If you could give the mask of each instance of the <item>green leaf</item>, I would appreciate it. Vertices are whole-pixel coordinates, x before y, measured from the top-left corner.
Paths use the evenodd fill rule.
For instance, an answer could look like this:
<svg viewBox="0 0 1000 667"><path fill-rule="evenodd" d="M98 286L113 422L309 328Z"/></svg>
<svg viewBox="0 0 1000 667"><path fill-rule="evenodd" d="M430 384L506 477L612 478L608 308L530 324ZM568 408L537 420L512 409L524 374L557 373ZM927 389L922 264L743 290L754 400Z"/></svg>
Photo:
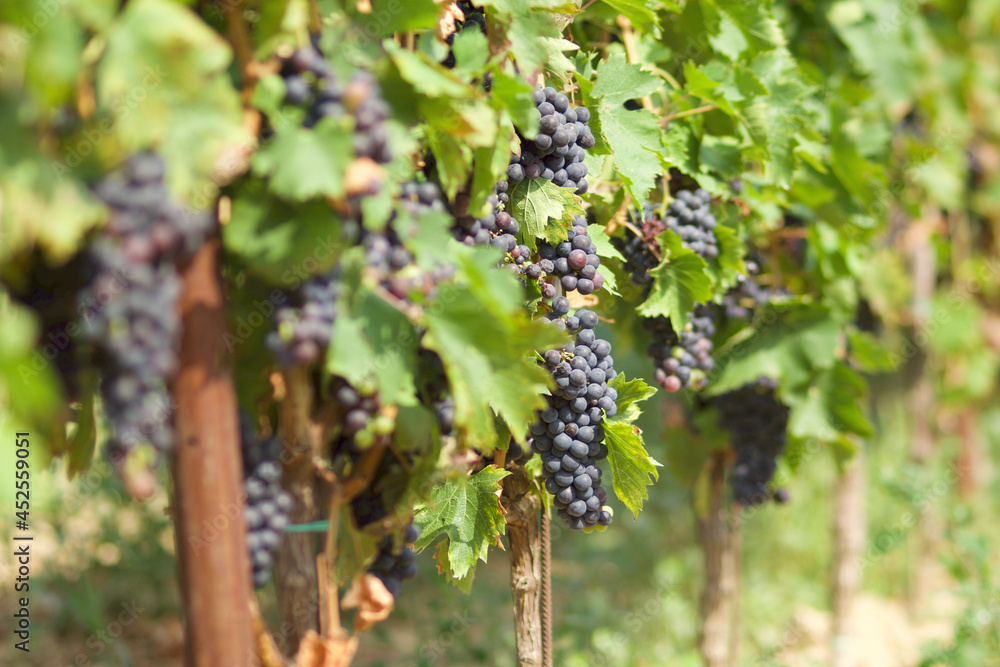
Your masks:
<svg viewBox="0 0 1000 667"><path fill-rule="evenodd" d="M328 352L327 371L344 377L353 384L359 385L370 378L375 377L382 403L404 406L416 404L415 376L420 335L406 316L362 284L346 299L342 299L342 306L334 325L334 333Z"/></svg>
<svg viewBox="0 0 1000 667"><path fill-rule="evenodd" d="M653 396L657 390L649 385L643 380L639 378L630 381L625 379L624 373L618 373L608 385L617 391L618 395L616 402L617 414L611 421L627 423L632 424L641 412L636 404Z"/></svg>
<svg viewBox="0 0 1000 667"><path fill-rule="evenodd" d="M471 594L475 575L475 569L471 570L463 577L457 577L449 557L449 548L450 544L448 540L442 540L439 544L434 556L436 562L438 567L438 574L443 575L447 581L467 595Z"/></svg>
<svg viewBox="0 0 1000 667"><path fill-rule="evenodd" d="M474 72L483 67L489 58L488 42L486 36L478 29L469 29L458 32L455 37L452 47L456 63L455 70Z"/></svg>
<svg viewBox="0 0 1000 667"><path fill-rule="evenodd" d="M423 549L444 534L448 539L448 571L455 579L464 579L473 572L478 560L487 561L489 546L498 544L505 529L505 523L499 500L500 480L510 474L491 465L470 476L459 476L436 485L431 491L428 501L416 511L415 522L421 529L421 535L415 545L416 549Z"/></svg>
<svg viewBox="0 0 1000 667"><path fill-rule="evenodd" d="M637 312L644 317L664 316L670 318L675 329L680 330L686 325L696 304L709 302L712 297L712 282L707 265L701 257L683 246L680 236L666 230L660 237L660 245L663 258L659 266L649 272L654 279L652 289L647 299L639 308Z"/></svg>
<svg viewBox="0 0 1000 667"><path fill-rule="evenodd" d="M890 352L873 334L862 331L853 331L848 334L850 349L850 358L863 370L870 373L888 372L894 370L896 366L893 356Z"/></svg>
<svg viewBox="0 0 1000 667"><path fill-rule="evenodd" d="M742 153L740 143L735 137L717 137L709 135L704 137L701 143L699 154L699 162L704 173L715 172L725 178L733 178L740 175L742 171Z"/></svg>
<svg viewBox="0 0 1000 667"><path fill-rule="evenodd" d="M226 250L243 260L248 270L272 283L287 288L293 287L310 276L328 270L336 263L343 246L340 221L326 203L317 201L293 205L270 196L261 181L248 181L234 193L231 221L221 229ZM307 266L312 272L304 271Z"/></svg>
<svg viewBox="0 0 1000 667"><path fill-rule="evenodd" d="M110 114L114 123L114 135L128 152L157 146L169 165L168 176L173 189L190 199L211 200L215 188L212 178L219 157L225 150L252 143L242 124L243 112L239 91L234 87L228 73L232 52L226 40L188 8L169 0L131 0L106 32L107 45L97 69L95 87L98 94L99 111Z"/></svg>
<svg viewBox="0 0 1000 667"><path fill-rule="evenodd" d="M324 119L312 129L297 126L276 134L272 141L257 154L253 168L255 175L270 176L270 187L275 194L293 201L301 201L323 195L339 199L345 195L343 178L347 167L354 158L352 134L351 130L332 119Z"/></svg>
<svg viewBox="0 0 1000 667"><path fill-rule="evenodd" d="M836 352L840 337L840 324L826 307L790 303L786 304L771 304L763 309L758 317L754 328L734 337L716 353L716 378L705 392L709 395L717 395L740 387L761 377L768 377L781 381L784 391L789 392L809 382L816 370L831 368L836 361Z"/></svg>
<svg viewBox="0 0 1000 667"><path fill-rule="evenodd" d="M736 284L738 276L744 274L746 270L743 259L745 252L745 248L736 231L730 227L719 224L714 230L719 251L717 257L708 261L708 269L717 292L722 292Z"/></svg>
<svg viewBox="0 0 1000 667"><path fill-rule="evenodd" d="M625 101L643 97L658 89L662 82L656 76L643 70L637 65L629 64L623 54L614 54L596 69L597 79L587 100L592 113L591 127L599 141L593 152L611 152L616 168L633 198L642 202L661 172L660 163L664 156L661 131L658 118L645 108L630 112L623 106Z"/></svg>
<svg viewBox="0 0 1000 667"><path fill-rule="evenodd" d="M524 136L529 137L536 136L539 130L539 115L536 107L531 97L532 88L519 79L509 76L498 68L494 68L491 95L493 100L501 105Z"/></svg>
<svg viewBox="0 0 1000 667"><path fill-rule="evenodd" d="M658 90L662 82L655 74L644 70L638 65L629 63L623 52L613 53L606 61L599 65L595 72L596 80L589 96L596 98L602 98L604 103L610 106L620 106L629 100L640 99Z"/></svg>
<svg viewBox="0 0 1000 667"><path fill-rule="evenodd" d="M430 97L465 98L474 95L474 90L450 71L436 63L431 62L425 54L410 52L400 46L393 40L385 40L384 44L387 51L397 67L402 78L414 87L417 91Z"/></svg>
<svg viewBox="0 0 1000 667"><path fill-rule="evenodd" d="M567 232L571 229L574 216L583 214L582 200L569 189L557 186L547 179L524 179L509 191L510 199L507 210L519 223L521 227L520 238L533 249L538 238L555 244L566 238Z"/></svg>
<svg viewBox="0 0 1000 667"><path fill-rule="evenodd" d="M553 327L531 321L520 305L523 294L515 278L507 272L495 270L496 254L485 249L459 255L460 246L454 244L455 254L468 281L465 285L453 284L439 288L439 298L425 309L426 333L422 341L423 346L438 353L443 362L455 403L456 429L462 444L488 451L495 446L497 435L493 425L493 412L499 414L510 426L519 442L523 442L528 424L534 419L534 411L545 406L543 394L552 378L530 357L523 354L525 350L553 348L565 344L566 337Z"/></svg>
<svg viewBox="0 0 1000 667"><path fill-rule="evenodd" d="M740 30L748 42L753 53L776 48L785 44L785 39L779 24L772 15L770 0L710 0L714 5Z"/></svg>
<svg viewBox="0 0 1000 667"><path fill-rule="evenodd" d="M798 438L815 438L827 442L835 442L845 434L853 434L865 437L872 435L871 427L863 413L861 401L865 393L866 383L857 372L839 362L831 368L822 370L812 381L803 393L783 392L782 397L791 407L788 426L790 434Z"/></svg>
<svg viewBox="0 0 1000 667"><path fill-rule="evenodd" d="M371 14L372 18L366 26L366 30L377 29L377 36L382 37L388 36L393 34L432 28L436 26L440 5L433 0L406 0L404 9L399 0L372 0Z"/></svg>
<svg viewBox="0 0 1000 667"><path fill-rule="evenodd" d="M650 457L644 448L639 428L625 422L609 421L604 424L605 442L609 451L608 459L611 465L613 488L616 495L623 504L630 509L636 518L641 510L643 503L648 497L647 487L658 478L657 468L660 464Z"/></svg>
<svg viewBox="0 0 1000 667"><path fill-rule="evenodd" d="M600 0L627 18L637 30L643 31L647 29L651 26L655 28L659 28L659 21L655 12L650 9L646 0Z"/></svg>

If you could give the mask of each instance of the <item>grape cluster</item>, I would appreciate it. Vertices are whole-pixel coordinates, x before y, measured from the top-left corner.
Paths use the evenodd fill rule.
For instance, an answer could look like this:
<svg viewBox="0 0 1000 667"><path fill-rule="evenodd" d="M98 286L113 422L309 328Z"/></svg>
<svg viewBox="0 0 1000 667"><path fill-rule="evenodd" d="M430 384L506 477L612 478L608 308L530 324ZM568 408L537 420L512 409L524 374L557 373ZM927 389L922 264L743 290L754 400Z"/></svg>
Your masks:
<svg viewBox="0 0 1000 667"><path fill-rule="evenodd" d="M162 454L173 446L174 434L170 419L172 408L166 384L176 372L180 324L177 307L182 288L177 263L191 257L213 228L213 217L188 211L171 201L164 185L164 163L153 153L141 153L130 158L122 173L109 175L96 186L95 193L111 210L106 226L86 251L88 282L77 294L77 309L83 316L83 340L93 347L95 363L103 372L100 388L106 412L113 426L108 447L113 460L121 462L124 455L141 443L149 442Z"/></svg>
<svg viewBox="0 0 1000 667"><path fill-rule="evenodd" d="M585 217L579 215L574 216L573 225L565 240L554 246L544 241L538 244L538 264L527 264L523 273L530 279L551 276L558 279L564 291L577 291L581 294L587 295L600 290L604 283L604 277L599 270L600 262L596 247L588 232L588 223ZM554 295L554 290L543 287L543 297L551 299Z"/></svg>
<svg viewBox="0 0 1000 667"><path fill-rule="evenodd" d="M329 345L342 291L340 268L307 279L290 297L289 302L277 308L275 314L275 330L268 334L266 344L279 363L285 367L318 361ZM408 300L414 291L426 294L432 292L435 286L453 276L453 266L444 262L430 272L415 267L412 255L404 246L394 225L402 222L395 215L383 232L364 231L357 221L350 221L356 243L364 247L367 264L383 287L399 299ZM447 208L437 185L429 183L410 182L402 183L400 205L413 219L427 212L445 212Z"/></svg>
<svg viewBox="0 0 1000 667"><path fill-rule="evenodd" d="M737 282L723 297L721 304L721 312L726 320L743 321L751 319L757 307L770 301L773 295L772 291L759 285L754 278L760 269L755 261L745 261L746 273L738 276Z"/></svg>
<svg viewBox="0 0 1000 667"><path fill-rule="evenodd" d="M714 230L717 224L710 210L711 194L702 189L694 191L681 190L669 206L667 216L661 218L647 201L641 214L629 213L634 227L627 227L625 238L613 237L612 242L625 258L624 268L630 273L632 283L643 288L647 296L654 281L650 271L659 266L659 237L666 229L676 233L682 239L682 246L707 259L718 257L718 248ZM710 355L713 348L712 338L715 334L717 311L714 307L697 304L690 321L682 331L677 331L670 319L661 316L643 319L642 326L654 338L647 349L647 354L655 363L654 378L669 393L688 388L701 389L707 381L705 374L713 371L714 361Z"/></svg>
<svg viewBox="0 0 1000 667"><path fill-rule="evenodd" d="M520 232L519 223L507 212L499 208L497 196L491 196L488 201L491 211L487 215L477 218L468 214L456 216L456 223L452 230L455 238L459 241L471 247L477 245L491 245L506 253L513 252L515 248L519 250L516 237Z"/></svg>
<svg viewBox="0 0 1000 667"><path fill-rule="evenodd" d="M399 596L402 591L402 581L416 576L417 572L415 561L416 555L411 546L419 537L420 532L418 527L412 523L406 528L404 535L404 544L397 553L394 553L394 541L391 535L383 538L378 544L378 551L374 561L370 567L369 572L379 578L394 598Z"/></svg>
<svg viewBox="0 0 1000 667"><path fill-rule="evenodd" d="M369 158L378 164L386 164L392 161L388 130L385 122L389 111L389 106L381 96L380 88L370 74L362 70L356 71L345 86L337 77L321 52L313 46L295 50L289 58L282 60L281 75L285 84L285 103L300 107L306 110L305 127L312 127L325 118L341 119L349 115L353 116L354 124L353 141L355 156Z"/></svg>
<svg viewBox="0 0 1000 667"><path fill-rule="evenodd" d="M289 367L298 363L310 363L319 359L330 343L333 327L338 314L338 303L341 293L340 272L338 267L326 273L315 276L304 282L296 292L291 295L290 302L277 307L274 315L276 330L269 333L266 339L267 347L281 365Z"/></svg>
<svg viewBox="0 0 1000 667"><path fill-rule="evenodd" d="M786 431L789 409L777 396L778 382L768 378L760 378L755 382L716 397L713 402L719 413L719 424L731 433L732 441L737 457L730 474L730 481L735 500L744 506L757 505L765 502L771 495L768 487L776 468L776 458L782 453L786 440ZM775 493L775 500L782 502L787 500L787 492Z"/></svg>
<svg viewBox="0 0 1000 667"><path fill-rule="evenodd" d="M337 405L339 418L331 445L331 451L335 457L339 453L353 454L367 449L373 445L377 438L391 436L395 426L393 419L380 414L381 405L377 392L372 388L365 387L357 388L341 376L333 376L329 383L329 393Z"/></svg>
<svg viewBox="0 0 1000 667"><path fill-rule="evenodd" d="M601 421L617 413L617 391L608 384L617 374L614 369L610 342L595 337L594 328L598 321L597 314L588 309L580 309L570 317L568 298L556 296L549 321L576 334L576 339L563 348L545 351L542 361L555 379L555 391L547 397L548 407L537 414L538 420L530 426L530 444L532 449L541 456L546 490L554 496L558 514L574 530L610 525L612 513L603 507L607 492L601 485L602 470L595 464L608 455Z"/></svg>
<svg viewBox="0 0 1000 667"><path fill-rule="evenodd" d="M572 189L581 195L588 191L589 185L586 179L587 168L584 162L586 151L594 146L595 138L587 124L590 118L590 111L585 107L571 107L569 99L552 87L539 87L531 94L540 116L540 133L533 139L521 138L521 155L512 155L507 171L507 180L499 182L497 189L501 202L507 202L509 188L526 179L541 178L552 181L555 185Z"/></svg>
<svg viewBox="0 0 1000 667"><path fill-rule="evenodd" d="M712 338L715 334L715 312L712 308L697 304L690 321L681 332L676 332L670 319L661 316L642 319L641 327L652 335L652 341L647 348L647 355L655 362L654 378L665 390L672 393L684 388L701 389L707 381L706 374L714 369L714 360L710 354L713 348Z"/></svg>
<svg viewBox="0 0 1000 667"><path fill-rule="evenodd" d="M275 552L280 543L282 534L289 524L289 516L294 503L292 496L281 487L282 468L280 461L282 446L278 438L260 439L246 418L241 420L241 433L244 475L243 489L246 500L244 515L247 528L247 540L252 567L253 584L258 588L263 587L270 581Z"/></svg>

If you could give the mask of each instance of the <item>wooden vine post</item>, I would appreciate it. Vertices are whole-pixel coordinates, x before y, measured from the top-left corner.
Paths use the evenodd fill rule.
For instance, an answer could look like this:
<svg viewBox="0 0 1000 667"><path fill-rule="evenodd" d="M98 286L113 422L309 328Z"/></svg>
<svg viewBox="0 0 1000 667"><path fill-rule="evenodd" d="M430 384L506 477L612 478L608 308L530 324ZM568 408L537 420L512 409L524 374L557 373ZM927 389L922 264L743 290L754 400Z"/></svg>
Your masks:
<svg viewBox="0 0 1000 667"><path fill-rule="evenodd" d="M699 640L699 647L706 667L732 667L734 644L731 636L733 616L732 606L737 603L735 562L726 506L724 485L726 464L725 452L715 452L706 466L695 490L695 510L698 521L699 536L704 556L704 585L700 602L701 628Z"/></svg>
<svg viewBox="0 0 1000 667"><path fill-rule="evenodd" d="M183 272L184 289L180 305L183 330L179 357L180 369L173 388L178 442L172 463L174 487L173 508L184 615L186 663L187 667L215 667L245 664L253 653L252 625L248 601L251 595L250 570L242 511L242 468L236 398L224 336L227 326L224 295L218 263L219 241L217 236L205 244Z"/></svg>
<svg viewBox="0 0 1000 667"><path fill-rule="evenodd" d="M506 511L507 532L510 551L511 571L511 589L513 600L518 661L518 667L543 667L542 629L540 599L541 595L541 544L538 519L540 503L523 468L515 467L511 475L504 479L502 497Z"/></svg>
<svg viewBox="0 0 1000 667"><path fill-rule="evenodd" d="M833 526L835 554L833 574L832 598L831 667L853 667L860 662L854 644L857 630L854 610L862 581L866 533L864 448L859 446L856 458L843 473L837 476L834 487Z"/></svg>

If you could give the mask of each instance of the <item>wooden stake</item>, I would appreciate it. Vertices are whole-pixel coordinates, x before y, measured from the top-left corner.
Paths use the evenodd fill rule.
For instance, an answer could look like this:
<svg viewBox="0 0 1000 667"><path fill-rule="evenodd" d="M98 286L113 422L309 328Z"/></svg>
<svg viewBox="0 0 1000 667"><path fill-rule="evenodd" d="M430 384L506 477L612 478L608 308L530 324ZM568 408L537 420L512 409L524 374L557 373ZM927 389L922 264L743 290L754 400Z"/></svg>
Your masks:
<svg viewBox="0 0 1000 667"><path fill-rule="evenodd" d="M217 237L206 243L183 272L184 290L181 301L182 333L179 361L181 367L173 387L178 444L172 460L176 539L185 622L185 664L189 667L209 667L244 664L254 648L250 609L250 568L242 510L242 470L236 398L224 338L228 328L221 277L217 261L219 242Z"/></svg>

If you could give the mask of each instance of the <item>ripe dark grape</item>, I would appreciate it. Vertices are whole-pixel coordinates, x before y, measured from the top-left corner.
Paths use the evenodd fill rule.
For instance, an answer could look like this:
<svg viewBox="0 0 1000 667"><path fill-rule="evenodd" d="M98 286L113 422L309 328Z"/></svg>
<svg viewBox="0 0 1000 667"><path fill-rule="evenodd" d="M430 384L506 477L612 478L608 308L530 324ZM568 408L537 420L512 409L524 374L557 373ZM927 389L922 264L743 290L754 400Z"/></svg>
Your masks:
<svg viewBox="0 0 1000 667"><path fill-rule="evenodd" d="M213 217L187 211L172 202L164 186L165 167L161 159L152 153L141 153L130 159L121 173L109 175L96 186L95 193L108 207L111 214L100 236L87 248L85 256L87 283L76 295L77 311L83 315L83 340L93 348L95 365L102 370L100 390L112 429L107 448L116 463L139 444L150 443L161 453L167 453L175 441L171 421L172 405L166 385L176 372L180 327L177 311L182 282L176 265L193 254L214 227Z"/></svg>
<svg viewBox="0 0 1000 667"><path fill-rule="evenodd" d="M244 475L243 489L245 498L244 511L254 587L261 588L270 581L274 556L284 531L289 524L289 518L294 502L292 496L281 487L282 467L280 461L282 446L278 438L260 439L246 415L241 415L241 439Z"/></svg>
<svg viewBox="0 0 1000 667"><path fill-rule="evenodd" d="M402 594L402 581L415 577L417 573L415 562L416 555L412 548L412 544L419 538L419 528L411 522L405 531L403 539L404 545L396 552L394 548L394 541L391 535L383 538L378 545L378 552L368 571L380 579L394 598Z"/></svg>
<svg viewBox="0 0 1000 667"><path fill-rule="evenodd" d="M556 388L547 398L549 407L538 412L536 421L531 427L531 448L542 457L545 489L553 495L558 514L574 529L610 525L611 512L601 508L602 499L588 505L590 498L606 494L600 485L601 473L595 462L607 457L602 420L617 413L617 391L607 384L617 375L610 354L610 342L595 337L593 330L599 320L595 312L580 308L572 317L576 319L579 331L575 340L564 348L545 351L542 363L556 379ZM553 312L552 324L565 321Z"/></svg>
<svg viewBox="0 0 1000 667"><path fill-rule="evenodd" d="M768 378L760 378L755 382L714 398L713 402L719 414L719 425L730 432L737 458L730 471L730 481L735 500L745 506L763 504L771 496L769 485L776 468L776 459L782 452L785 445L789 409L777 396L777 382ZM787 492L774 495L777 502L787 501Z"/></svg>

